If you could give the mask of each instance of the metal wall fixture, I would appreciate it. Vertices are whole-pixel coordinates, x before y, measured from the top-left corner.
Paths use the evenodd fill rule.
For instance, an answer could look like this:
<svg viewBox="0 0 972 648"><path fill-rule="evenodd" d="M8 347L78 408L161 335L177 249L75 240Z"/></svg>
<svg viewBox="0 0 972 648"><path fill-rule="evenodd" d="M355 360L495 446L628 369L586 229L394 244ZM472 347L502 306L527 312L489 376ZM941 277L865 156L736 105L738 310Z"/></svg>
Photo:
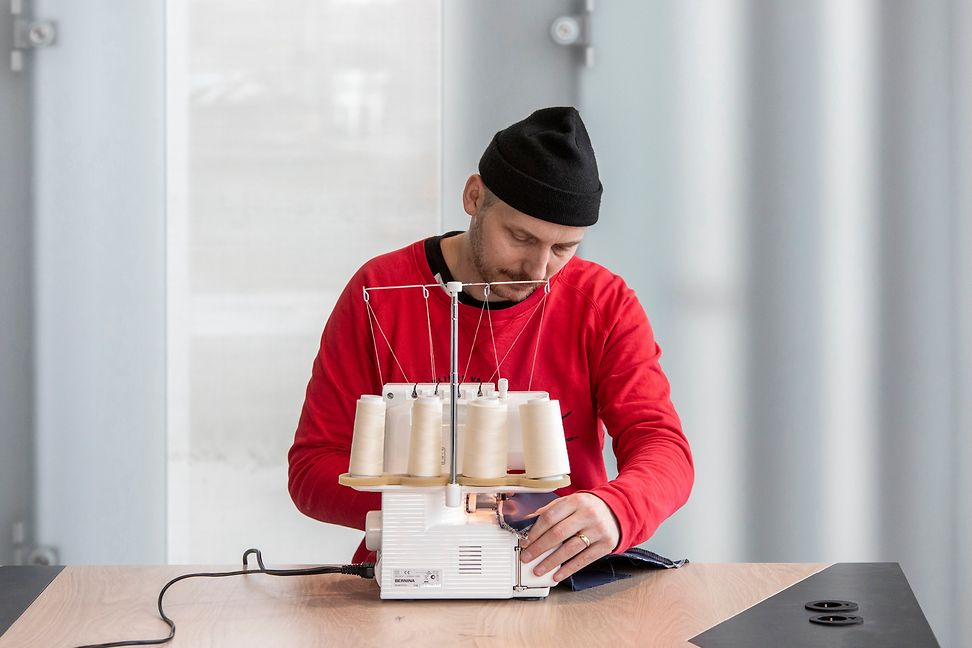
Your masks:
<svg viewBox="0 0 972 648"><path fill-rule="evenodd" d="M24 52L32 50L52 46L56 41L56 24L49 20L36 20L25 16L24 5L24 0L11 0L11 13L14 17L13 24L13 46L10 57L10 69L15 72L22 72L24 63Z"/></svg>
<svg viewBox="0 0 972 648"><path fill-rule="evenodd" d="M586 67L592 67L594 62L594 54L591 35L591 16L593 12L594 0L587 0L582 14L561 16L554 19L550 28L550 36L556 44L566 47L578 47L583 48L584 63Z"/></svg>

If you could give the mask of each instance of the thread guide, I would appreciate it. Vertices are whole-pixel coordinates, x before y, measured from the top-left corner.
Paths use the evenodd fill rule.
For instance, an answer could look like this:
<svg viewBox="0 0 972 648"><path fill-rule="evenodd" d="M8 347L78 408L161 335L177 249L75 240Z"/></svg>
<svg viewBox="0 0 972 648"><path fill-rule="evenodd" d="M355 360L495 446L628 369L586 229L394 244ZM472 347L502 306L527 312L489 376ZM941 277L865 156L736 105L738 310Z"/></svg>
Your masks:
<svg viewBox="0 0 972 648"><path fill-rule="evenodd" d="M458 379L458 297L465 286L485 286L487 292L491 284L543 283L545 292L549 295L550 284L546 280L530 282L519 281L465 284L456 281L445 284L363 287L363 299L371 317L371 291L420 288L424 299L428 299L428 289L434 287L444 288L450 297L450 378L448 395L441 393L438 382L430 392L429 386L416 383L396 403L396 391L401 391L401 384L382 385L382 396L362 395L356 414L350 471L339 476L339 483L361 490L421 489L447 486L449 506L459 506L456 488L483 488L488 490L553 490L570 484L569 468L558 401L550 401L546 392L508 392L507 380L500 379L498 402L506 419L515 418L515 430L519 434L525 474L510 472L506 457L509 446L509 430L504 420L502 434L489 433L495 442L501 441L507 448L469 447L470 443L485 442L478 433L469 434L468 421L472 418L479 423L482 412L470 418L471 406L497 402L497 391L493 385L477 384L474 396ZM425 412L416 422L415 407L434 397L449 407L448 445L441 443L442 462L448 469L448 474L431 475L430 442L444 426ZM382 414L380 422L361 406L366 399L370 408L381 398L384 411L400 410L407 402L410 432L408 447L396 446L388 431L396 425L386 423ZM476 459L478 477L459 473L459 404L465 408L465 447ZM409 467L404 470L390 470L389 448L397 455L407 449ZM482 452L492 454L486 459L487 469L482 470ZM551 410L540 417L534 413L540 409ZM358 443L359 434L369 441ZM365 419L359 427L358 413Z"/></svg>

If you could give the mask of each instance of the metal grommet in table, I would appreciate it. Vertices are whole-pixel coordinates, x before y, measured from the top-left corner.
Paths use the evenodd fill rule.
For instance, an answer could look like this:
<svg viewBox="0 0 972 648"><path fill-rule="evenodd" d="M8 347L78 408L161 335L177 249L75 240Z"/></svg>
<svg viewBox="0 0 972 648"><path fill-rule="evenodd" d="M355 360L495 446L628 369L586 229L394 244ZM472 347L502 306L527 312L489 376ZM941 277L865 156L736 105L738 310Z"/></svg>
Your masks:
<svg viewBox="0 0 972 648"><path fill-rule="evenodd" d="M853 612L858 610L859 606L856 602L850 601L826 599L822 600L811 601L805 604L805 609L816 612L837 613Z"/></svg>
<svg viewBox="0 0 972 648"><path fill-rule="evenodd" d="M808 620L812 623L820 625L835 626L845 626L863 624L863 617L854 615L827 614L812 617Z"/></svg>

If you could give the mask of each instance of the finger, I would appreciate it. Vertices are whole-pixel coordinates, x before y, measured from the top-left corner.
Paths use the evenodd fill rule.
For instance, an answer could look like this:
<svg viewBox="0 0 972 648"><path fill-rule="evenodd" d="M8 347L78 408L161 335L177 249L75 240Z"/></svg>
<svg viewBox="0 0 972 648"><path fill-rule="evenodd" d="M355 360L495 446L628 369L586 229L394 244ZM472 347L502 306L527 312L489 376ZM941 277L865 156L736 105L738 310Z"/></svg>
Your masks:
<svg viewBox="0 0 972 648"><path fill-rule="evenodd" d="M582 552L587 549L586 544L576 535L572 535L565 540L560 546L537 565L534 568L534 574L538 576L549 572L559 567Z"/></svg>
<svg viewBox="0 0 972 648"><path fill-rule="evenodd" d="M531 546L547 532L551 528L570 516L574 512L576 505L568 501L557 500L537 510L538 517L528 532L528 536L525 540L521 542L521 547ZM533 551L533 556L539 555L542 551ZM546 548L550 548L554 543L546 545ZM557 503L559 506L552 506Z"/></svg>
<svg viewBox="0 0 972 648"><path fill-rule="evenodd" d="M611 552L602 540L601 542L592 543L590 547L586 548L569 561L561 565L560 569L555 573L553 578L558 583L602 557Z"/></svg>
<svg viewBox="0 0 972 648"><path fill-rule="evenodd" d="M556 547L567 540L581 530L583 526L577 516L571 516L556 524L540 536L535 538L526 549L521 549L521 560L528 563L548 550ZM580 552L580 548L575 548L574 553ZM551 560L549 555L544 562ZM579 542L584 543L577 538Z"/></svg>
<svg viewBox="0 0 972 648"><path fill-rule="evenodd" d="M583 519L585 524L594 524L598 521L594 509L587 498L591 498L602 504L604 503L595 496L584 494L573 494L560 499L537 510L542 516L546 514L549 516L557 515L557 519L563 519L565 511L568 515L579 516L579 519ZM558 505L555 510L552 505Z"/></svg>

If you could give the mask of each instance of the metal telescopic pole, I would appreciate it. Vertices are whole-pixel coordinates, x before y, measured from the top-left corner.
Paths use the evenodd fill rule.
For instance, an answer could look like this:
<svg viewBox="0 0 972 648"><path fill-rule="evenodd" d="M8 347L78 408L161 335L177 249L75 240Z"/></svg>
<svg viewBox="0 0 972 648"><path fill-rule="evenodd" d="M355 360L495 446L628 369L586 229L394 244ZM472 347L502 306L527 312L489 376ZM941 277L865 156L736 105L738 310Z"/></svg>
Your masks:
<svg viewBox="0 0 972 648"><path fill-rule="evenodd" d="M451 442L451 452L450 485L456 493L453 497L457 497L457 436L459 384L458 378L458 296L462 289L462 282L448 282L447 287L451 300L450 341L450 368L451 420L450 424Z"/></svg>

